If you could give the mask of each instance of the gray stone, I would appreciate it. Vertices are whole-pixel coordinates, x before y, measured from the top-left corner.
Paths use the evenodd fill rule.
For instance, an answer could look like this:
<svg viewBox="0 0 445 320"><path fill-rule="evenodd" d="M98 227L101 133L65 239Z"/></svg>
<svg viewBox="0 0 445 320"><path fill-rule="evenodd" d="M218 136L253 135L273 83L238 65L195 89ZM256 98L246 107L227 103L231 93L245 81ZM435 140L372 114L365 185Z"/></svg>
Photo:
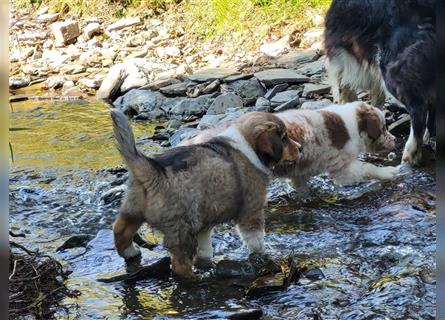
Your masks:
<svg viewBox="0 0 445 320"><path fill-rule="evenodd" d="M140 17L131 17L127 18L124 18L117 21L113 23L107 27L107 31L113 31L118 30L136 25L138 25L142 23Z"/></svg>
<svg viewBox="0 0 445 320"><path fill-rule="evenodd" d="M172 46L168 46L164 48L165 50L165 54L168 56L173 57L177 57L181 56L181 51L178 47Z"/></svg>
<svg viewBox="0 0 445 320"><path fill-rule="evenodd" d="M332 85L326 84L318 84L306 83L304 86L303 93L303 97L311 98L312 97L316 95L320 95L325 94L330 92L331 86Z"/></svg>
<svg viewBox="0 0 445 320"><path fill-rule="evenodd" d="M270 69L261 71L254 74L254 76L267 86L270 87L283 83L301 83L308 82L310 79L306 76L300 74L294 70L286 69Z"/></svg>
<svg viewBox="0 0 445 320"><path fill-rule="evenodd" d="M28 86L31 81L31 78L27 76L23 76L19 77L9 77L9 88L14 89L20 88L23 87Z"/></svg>
<svg viewBox="0 0 445 320"><path fill-rule="evenodd" d="M135 120L157 120L166 119L167 117L167 113L163 110L158 107L157 106L154 110L147 112L143 112L139 114L134 117Z"/></svg>
<svg viewBox="0 0 445 320"><path fill-rule="evenodd" d="M124 95L120 97L114 102L114 106L121 109L128 114L133 114L147 113L154 110L156 108L160 108L165 102L167 98L159 92L155 91L132 89Z"/></svg>
<svg viewBox="0 0 445 320"><path fill-rule="evenodd" d="M249 79L253 77L253 74L249 73L251 74L240 74L229 76L223 79L223 82L231 82L239 80L244 80Z"/></svg>
<svg viewBox="0 0 445 320"><path fill-rule="evenodd" d="M313 45L314 43L319 42L323 40L324 28L319 27L317 28L312 28L308 30L303 34L302 39L300 46L305 47L309 47Z"/></svg>
<svg viewBox="0 0 445 320"><path fill-rule="evenodd" d="M83 32L85 36L89 39L90 39L94 36L103 33L103 31L99 23L95 22L91 23L89 23L89 24L85 26Z"/></svg>
<svg viewBox="0 0 445 320"><path fill-rule="evenodd" d="M43 23L48 23L57 21L57 20L59 17L59 13L47 13L40 15L37 17L37 21Z"/></svg>
<svg viewBox="0 0 445 320"><path fill-rule="evenodd" d="M332 104L332 101L325 99L324 100L312 101L306 101L301 105L301 109L316 110L323 108Z"/></svg>
<svg viewBox="0 0 445 320"><path fill-rule="evenodd" d="M212 104L207 111L207 115L215 115L222 114L226 113L227 109L233 107L243 107L243 102L241 98L235 94L231 93L227 93L225 94L219 95L213 102Z"/></svg>
<svg viewBox="0 0 445 320"><path fill-rule="evenodd" d="M277 58L274 62L281 67L287 68L291 68L295 69L299 67L303 64L311 62L316 61L320 56L316 50L309 49L298 49L288 53Z"/></svg>
<svg viewBox="0 0 445 320"><path fill-rule="evenodd" d="M295 99L295 97L298 97L299 91L297 90L287 90L289 91L285 91L277 93L270 101L271 101L272 106L277 106L289 101Z"/></svg>
<svg viewBox="0 0 445 320"><path fill-rule="evenodd" d="M180 83L176 83L160 88L160 91L164 94L168 96L173 96L184 95L187 91L188 87L192 86L194 84L191 82L178 82Z"/></svg>
<svg viewBox="0 0 445 320"><path fill-rule="evenodd" d="M170 113L174 116L180 116L185 117L194 115L195 116L200 116L204 114L210 106L214 99L213 100L214 94L210 94L208 95L204 95L194 98L187 98L180 101L175 105L171 108Z"/></svg>
<svg viewBox="0 0 445 320"><path fill-rule="evenodd" d="M170 78L166 79L159 79L149 83L149 84L143 86L139 89L157 90L161 89L160 88L174 84L178 84L182 82L181 81L175 78Z"/></svg>
<svg viewBox="0 0 445 320"><path fill-rule="evenodd" d="M246 80L240 80L228 83L226 83L221 86L222 92L232 92L236 94L242 98L245 106L254 104L257 99L265 95L266 91L257 78L253 77L253 78Z"/></svg>
<svg viewBox="0 0 445 320"><path fill-rule="evenodd" d="M211 128L216 127L225 116L224 114L210 114L212 115L206 114L201 119L197 127L199 130L203 130Z"/></svg>
<svg viewBox="0 0 445 320"><path fill-rule="evenodd" d="M264 98L269 99L273 98L277 93L282 91L288 88L289 85L285 83L281 84L279 84L273 87L273 88L268 90L264 97Z"/></svg>
<svg viewBox="0 0 445 320"><path fill-rule="evenodd" d="M48 36L47 32L42 31L40 32L36 31L34 32L26 31L26 32L18 37L19 40L27 41L28 40L32 41L39 40L45 40Z"/></svg>
<svg viewBox="0 0 445 320"><path fill-rule="evenodd" d="M174 147L180 143L181 141L190 139L194 137L200 133L200 130L193 128L188 127L184 127L182 128L181 128L172 135L169 139L169 141L172 147Z"/></svg>
<svg viewBox="0 0 445 320"><path fill-rule="evenodd" d="M308 63L304 64L299 68L296 71L304 75L309 76L316 75L320 75L324 73L325 71L325 59L321 58L320 59L313 62Z"/></svg>
<svg viewBox="0 0 445 320"><path fill-rule="evenodd" d="M43 83L43 87L46 89L50 89L51 88L56 89L60 88L64 85L65 79L63 76L51 76Z"/></svg>
<svg viewBox="0 0 445 320"><path fill-rule="evenodd" d="M263 97L259 97L256 102L255 104L254 111L265 112L270 112L274 109L271 106L271 102L267 99Z"/></svg>
<svg viewBox="0 0 445 320"><path fill-rule="evenodd" d="M261 52L269 56L276 57L277 57L282 54L287 52L290 48L289 41L289 35L287 35L274 42L261 45L260 48L260 52Z"/></svg>
<svg viewBox="0 0 445 320"><path fill-rule="evenodd" d="M224 79L224 78L238 74L239 72L235 70L226 68L207 68L199 70L188 77L191 81L202 82L212 81L218 79Z"/></svg>
<svg viewBox="0 0 445 320"><path fill-rule="evenodd" d="M70 44L75 41L80 34L80 31L78 22L73 20L68 20L60 22L54 23L51 25L51 29L56 41L56 45Z"/></svg>
<svg viewBox="0 0 445 320"><path fill-rule="evenodd" d="M79 78L78 84L79 84L88 88L94 89L98 89L100 86L102 81L97 79L81 78L80 80Z"/></svg>
<svg viewBox="0 0 445 320"><path fill-rule="evenodd" d="M282 104L275 108L274 109L275 112L283 111L294 108L299 104L299 97L297 96L292 99Z"/></svg>
<svg viewBox="0 0 445 320"><path fill-rule="evenodd" d="M167 122L167 129L170 129L175 130L179 129L182 124L181 121L180 121L176 119L172 119Z"/></svg>

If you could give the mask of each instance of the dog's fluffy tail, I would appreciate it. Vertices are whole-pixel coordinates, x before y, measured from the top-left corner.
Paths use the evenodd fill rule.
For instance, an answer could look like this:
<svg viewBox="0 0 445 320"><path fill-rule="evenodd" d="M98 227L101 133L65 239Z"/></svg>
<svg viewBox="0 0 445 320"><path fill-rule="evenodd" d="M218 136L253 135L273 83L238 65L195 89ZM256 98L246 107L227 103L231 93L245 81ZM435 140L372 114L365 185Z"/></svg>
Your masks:
<svg viewBox="0 0 445 320"><path fill-rule="evenodd" d="M114 134L117 141L117 148L121 154L134 178L143 184L152 181L155 177L156 171L152 163L151 159L142 154L136 147L135 140L133 133L128 120L122 111L113 108L110 113L113 123Z"/></svg>

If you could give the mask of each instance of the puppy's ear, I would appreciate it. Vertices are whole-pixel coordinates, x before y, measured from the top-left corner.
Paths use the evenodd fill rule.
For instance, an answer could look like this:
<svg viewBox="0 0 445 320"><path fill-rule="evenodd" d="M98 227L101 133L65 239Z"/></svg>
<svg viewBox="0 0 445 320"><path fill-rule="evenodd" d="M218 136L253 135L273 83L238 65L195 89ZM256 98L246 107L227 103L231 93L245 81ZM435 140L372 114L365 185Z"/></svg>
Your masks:
<svg viewBox="0 0 445 320"><path fill-rule="evenodd" d="M366 126L369 137L375 140L381 135L381 122L378 116L378 115L371 111L372 112L368 112L368 116L366 120Z"/></svg>
<svg viewBox="0 0 445 320"><path fill-rule="evenodd" d="M381 121L378 115L374 110L370 109L370 106L365 105L361 107L358 111L358 128L360 132L366 132L371 139L376 140L381 134Z"/></svg>
<svg viewBox="0 0 445 320"><path fill-rule="evenodd" d="M280 161L282 156L283 150L283 143L280 136L276 130L263 130L256 139L255 145L255 149L258 155L263 162L268 165L272 162L276 163Z"/></svg>
<svg viewBox="0 0 445 320"><path fill-rule="evenodd" d="M265 132L274 131L278 131L279 127L275 122L270 121L266 121L266 122L259 124L255 126L253 132L255 137L258 137Z"/></svg>

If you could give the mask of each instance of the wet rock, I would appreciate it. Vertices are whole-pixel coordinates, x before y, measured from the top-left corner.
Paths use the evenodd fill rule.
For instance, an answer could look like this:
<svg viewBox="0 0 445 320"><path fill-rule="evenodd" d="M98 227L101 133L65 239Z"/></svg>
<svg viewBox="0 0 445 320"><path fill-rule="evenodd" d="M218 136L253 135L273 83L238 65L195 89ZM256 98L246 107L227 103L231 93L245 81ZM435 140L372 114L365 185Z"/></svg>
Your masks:
<svg viewBox="0 0 445 320"><path fill-rule="evenodd" d="M163 120L167 118L167 114L165 111L158 107L157 107L151 111L147 112L142 112L135 116L134 117L135 120Z"/></svg>
<svg viewBox="0 0 445 320"><path fill-rule="evenodd" d="M119 30L129 27L141 24L142 22L140 18L141 17L131 17L127 18L124 18L117 21L113 23L107 27L107 31L110 32L112 31Z"/></svg>
<svg viewBox="0 0 445 320"><path fill-rule="evenodd" d="M270 99L273 108L287 102L296 98L298 98L299 92L299 90L288 90L286 91L280 92L275 95L272 99ZM298 101L297 99L297 103L298 105Z"/></svg>
<svg viewBox="0 0 445 320"><path fill-rule="evenodd" d="M76 86L62 90L62 95L66 96L77 97L81 97L83 96L83 92L82 91L79 87Z"/></svg>
<svg viewBox="0 0 445 320"><path fill-rule="evenodd" d="M254 76L268 87L271 87L283 83L301 83L308 82L310 79L306 76L302 75L298 73L294 70L288 69L269 69L267 70L261 71L254 74Z"/></svg>
<svg viewBox="0 0 445 320"><path fill-rule="evenodd" d="M153 111L155 108L159 108L166 102L166 97L159 92L155 91L142 90L138 89L132 89L125 94L114 101L114 106L121 109L124 113L132 115Z"/></svg>
<svg viewBox="0 0 445 320"><path fill-rule="evenodd" d="M14 89L20 88L23 87L28 86L31 81L31 78L27 76L23 77L9 77L9 88Z"/></svg>
<svg viewBox="0 0 445 320"><path fill-rule="evenodd" d="M46 13L41 15L40 14L37 18L37 21L41 23L49 23L57 21L59 17L59 13Z"/></svg>
<svg viewBox="0 0 445 320"><path fill-rule="evenodd" d="M18 94L20 95L15 95L9 96L9 103L24 101L28 100L30 98L27 95L23 94Z"/></svg>
<svg viewBox="0 0 445 320"><path fill-rule="evenodd" d="M250 320L261 319L263 315L263 311L260 309L243 309L236 311L226 316L226 319L235 320Z"/></svg>
<svg viewBox="0 0 445 320"><path fill-rule="evenodd" d="M282 54L287 52L290 48L289 41L289 35L286 35L275 42L261 45L260 48L260 52L261 52L269 56L276 57L277 57Z"/></svg>
<svg viewBox="0 0 445 320"><path fill-rule="evenodd" d="M284 84L279 84L275 86L271 89L268 90L264 97L264 98L269 99L273 98L276 94L283 91L289 87L290 86L286 83L282 83Z"/></svg>
<svg viewBox="0 0 445 320"><path fill-rule="evenodd" d="M195 115L196 116L200 116L204 114L210 106L214 99L214 97L211 93L210 95L203 95L196 98L187 98L180 101L175 105L171 108L170 113L174 116L179 116L183 117Z"/></svg>
<svg viewBox="0 0 445 320"><path fill-rule="evenodd" d="M403 114L399 119L388 126L388 130L394 135L397 136L408 135L410 131L410 116L407 114Z"/></svg>
<svg viewBox="0 0 445 320"><path fill-rule="evenodd" d="M316 110L323 108L332 104L332 101L325 99L324 100L310 101L306 101L302 103L301 108L301 109Z"/></svg>
<svg viewBox="0 0 445 320"><path fill-rule="evenodd" d="M217 115L226 113L228 108L234 108L243 107L243 102L241 98L235 94L231 93L227 93L225 94L219 95L213 102L207 111L206 115Z"/></svg>
<svg viewBox="0 0 445 320"><path fill-rule="evenodd" d="M305 83L304 86L303 93L303 97L311 98L317 95L320 95L325 94L330 92L331 86L328 84L319 84Z"/></svg>
<svg viewBox="0 0 445 320"><path fill-rule="evenodd" d="M278 274L266 275L257 278L249 287L246 291L246 295L250 297L260 297L271 292L280 291L286 289L285 276L283 273L276 273Z"/></svg>
<svg viewBox="0 0 445 320"><path fill-rule="evenodd" d="M131 283L136 281L149 279L152 278L164 278L169 276L171 272L170 267L171 261L170 257L165 257L150 265L142 267L135 271L131 273L121 275L109 278L104 278L98 279L98 281L106 283L121 281L129 282Z"/></svg>
<svg viewBox="0 0 445 320"><path fill-rule="evenodd" d="M56 251L62 251L68 249L80 247L86 247L87 245L94 237L93 235L85 234L79 234L81 235L76 235L72 236L66 240L63 244L56 249Z"/></svg>
<svg viewBox="0 0 445 320"><path fill-rule="evenodd" d="M176 119L172 119L167 122L167 128L171 130L175 130L179 129L182 123L180 123L182 122Z"/></svg>
<svg viewBox="0 0 445 320"><path fill-rule="evenodd" d="M186 94L188 88L194 84L193 82L181 82L173 84L160 88L160 91L164 94L168 96L172 96L185 95L185 92Z"/></svg>
<svg viewBox="0 0 445 320"><path fill-rule="evenodd" d="M189 80L199 82L203 82L212 81L218 79L224 79L224 78L238 74L239 72L235 70L226 68L206 68L200 70L189 76Z"/></svg>
<svg viewBox="0 0 445 320"><path fill-rule="evenodd" d="M51 26L51 30L55 38L56 42L56 46L60 45L69 44L75 41L80 34L80 30L78 22L73 20L68 20L60 22L54 23Z"/></svg>
<svg viewBox="0 0 445 320"><path fill-rule="evenodd" d="M250 262L246 261L230 260L220 260L216 265L215 271L215 275L220 278L247 278L245 279L254 278L256 275L255 271Z"/></svg>
<svg viewBox="0 0 445 320"><path fill-rule="evenodd" d="M102 34L103 32L103 31L99 23L95 22L93 22L86 25L83 30L84 35L89 39L91 39L93 36Z"/></svg>
<svg viewBox="0 0 445 320"><path fill-rule="evenodd" d="M100 200L105 204L109 204L118 200L120 201L128 188L127 185L123 184L122 185L116 186L105 192L101 195Z"/></svg>
<svg viewBox="0 0 445 320"><path fill-rule="evenodd" d="M250 78L252 79L235 81L228 83L226 83L221 86L222 92L231 92L239 96L243 99L243 104L247 106L254 104L259 97L263 97L265 95L266 91L261 84L256 78Z"/></svg>
<svg viewBox="0 0 445 320"><path fill-rule="evenodd" d="M312 281L316 281L325 278L325 276L322 271L318 268L314 267L315 268L311 268L304 272L303 271L302 277L306 278Z"/></svg>
<svg viewBox="0 0 445 320"><path fill-rule="evenodd" d="M200 133L200 130L193 128L187 127L183 127L178 130L170 137L169 141L172 147L174 147L180 143L181 141L190 139Z"/></svg>

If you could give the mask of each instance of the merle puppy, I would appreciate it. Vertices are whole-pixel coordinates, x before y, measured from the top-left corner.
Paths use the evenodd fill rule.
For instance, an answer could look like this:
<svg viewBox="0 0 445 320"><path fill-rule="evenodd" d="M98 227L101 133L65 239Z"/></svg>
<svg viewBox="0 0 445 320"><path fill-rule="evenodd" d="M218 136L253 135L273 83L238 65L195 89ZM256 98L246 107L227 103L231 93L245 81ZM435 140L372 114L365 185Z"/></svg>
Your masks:
<svg viewBox="0 0 445 320"><path fill-rule="evenodd" d="M435 11L436 0L333 0L326 17L325 45L327 56L327 70L333 90L334 102L343 103L357 100L356 90L361 89L370 90L372 104L381 105L387 98L405 106L411 117L411 131L402 156L402 162L417 166L421 158L421 150L424 137L435 136L435 68L437 59L436 52Z"/></svg>

